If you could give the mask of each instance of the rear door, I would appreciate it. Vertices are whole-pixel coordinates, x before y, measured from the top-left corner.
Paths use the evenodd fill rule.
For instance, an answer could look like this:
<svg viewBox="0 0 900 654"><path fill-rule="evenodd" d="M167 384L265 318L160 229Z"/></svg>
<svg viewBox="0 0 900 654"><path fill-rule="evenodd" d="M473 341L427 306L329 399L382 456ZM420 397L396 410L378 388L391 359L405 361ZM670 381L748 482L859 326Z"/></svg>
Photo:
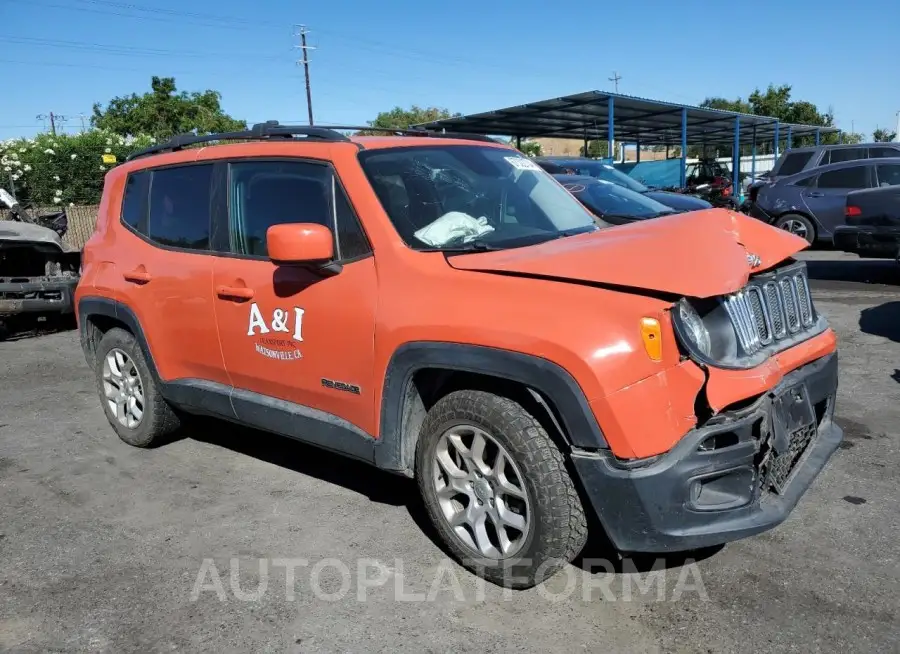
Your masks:
<svg viewBox="0 0 900 654"><path fill-rule="evenodd" d="M163 380L196 379L227 383L221 352L217 344L212 292L213 257L210 252L210 237L213 165L191 163L141 171L128 175L120 221L126 228L120 232L115 264L121 290L121 300L136 314L148 343L155 364Z"/></svg>
<svg viewBox="0 0 900 654"><path fill-rule="evenodd" d="M873 187L873 173L871 165L861 164L820 173L815 185L805 187L801 192L801 196L809 212L816 220L820 226L819 233L824 236L832 236L834 228L844 224L844 216L846 197L850 191Z"/></svg>

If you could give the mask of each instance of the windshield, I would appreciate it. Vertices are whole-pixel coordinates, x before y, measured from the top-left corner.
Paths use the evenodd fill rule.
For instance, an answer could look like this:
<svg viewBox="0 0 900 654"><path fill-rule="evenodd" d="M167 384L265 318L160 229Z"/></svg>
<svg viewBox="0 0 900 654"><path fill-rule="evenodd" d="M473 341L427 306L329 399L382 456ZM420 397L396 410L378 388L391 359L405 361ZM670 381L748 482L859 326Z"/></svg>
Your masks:
<svg viewBox="0 0 900 654"><path fill-rule="evenodd" d="M675 213L671 208L656 201L640 193L604 180L588 181L582 182L567 182L563 185L592 211L602 218L604 215L640 219L653 218L668 214Z"/></svg>
<svg viewBox="0 0 900 654"><path fill-rule="evenodd" d="M415 249L454 249L477 245L487 249L499 249L529 245L571 234L598 229L596 221L586 209L531 160L510 149L480 146L459 145L423 146L365 150L359 155L362 166L389 218L405 243Z"/></svg>
<svg viewBox="0 0 900 654"><path fill-rule="evenodd" d="M567 170L571 170L572 174L589 176L617 184L638 193L648 192L649 188L618 170L613 165L597 161L577 160L555 161L556 165Z"/></svg>

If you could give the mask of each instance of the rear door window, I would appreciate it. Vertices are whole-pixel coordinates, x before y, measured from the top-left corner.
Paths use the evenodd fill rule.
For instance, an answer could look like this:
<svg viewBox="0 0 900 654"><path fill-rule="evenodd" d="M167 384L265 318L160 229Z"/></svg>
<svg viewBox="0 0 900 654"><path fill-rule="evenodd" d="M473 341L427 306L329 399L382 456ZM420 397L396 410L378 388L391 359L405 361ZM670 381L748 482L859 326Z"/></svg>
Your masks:
<svg viewBox="0 0 900 654"><path fill-rule="evenodd" d="M869 158L883 158L900 157L900 148L896 148L887 146L881 146L877 147L873 147L869 148Z"/></svg>
<svg viewBox="0 0 900 654"><path fill-rule="evenodd" d="M823 189L829 188L834 189L860 189L869 187L868 176L868 172L869 166L864 166L860 165L821 173L818 178L818 188Z"/></svg>
<svg viewBox="0 0 900 654"><path fill-rule="evenodd" d="M147 234L152 241L165 246L196 250L209 250L211 187L213 164L195 164L154 170L150 187L149 221Z"/></svg>
<svg viewBox="0 0 900 654"><path fill-rule="evenodd" d="M777 174L780 176L788 176L802 171L811 158L813 153L811 152L798 152L785 155Z"/></svg>
<svg viewBox="0 0 900 654"><path fill-rule="evenodd" d="M848 161L852 161L866 158L867 156L866 148L842 148L829 151L825 154L831 155L827 162L824 159L820 165L825 165L828 163L838 163Z"/></svg>
<svg viewBox="0 0 900 654"><path fill-rule="evenodd" d="M883 187L900 185L900 164L882 164L875 167L876 171L878 186Z"/></svg>

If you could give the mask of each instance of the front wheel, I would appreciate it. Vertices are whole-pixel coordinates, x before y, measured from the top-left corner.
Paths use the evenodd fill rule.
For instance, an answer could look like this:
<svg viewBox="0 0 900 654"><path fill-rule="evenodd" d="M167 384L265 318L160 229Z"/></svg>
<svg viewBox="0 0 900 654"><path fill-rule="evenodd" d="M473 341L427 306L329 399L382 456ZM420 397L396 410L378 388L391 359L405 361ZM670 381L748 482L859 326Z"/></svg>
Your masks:
<svg viewBox="0 0 900 654"><path fill-rule="evenodd" d="M515 588L528 588L550 577L579 553L587 538L586 518L579 496L566 469L564 456L535 417L514 401L482 391L464 390L448 394L431 408L422 427L416 454L416 476L430 518L448 549L462 565L493 582Z"/></svg>
<svg viewBox="0 0 900 654"><path fill-rule="evenodd" d="M774 226L789 232L804 239L810 244L814 242L816 235L815 228L810 219L801 214L790 213L780 217L775 221Z"/></svg>

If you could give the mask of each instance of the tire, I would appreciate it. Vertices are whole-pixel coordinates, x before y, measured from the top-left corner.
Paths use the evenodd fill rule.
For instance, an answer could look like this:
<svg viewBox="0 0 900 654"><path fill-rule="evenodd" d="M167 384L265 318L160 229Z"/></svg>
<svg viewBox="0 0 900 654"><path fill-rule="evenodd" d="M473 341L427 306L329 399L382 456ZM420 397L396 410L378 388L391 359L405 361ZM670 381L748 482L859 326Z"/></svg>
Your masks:
<svg viewBox="0 0 900 654"><path fill-rule="evenodd" d="M461 565L496 584L516 588L529 588L550 577L579 554L587 539L587 523L582 503L566 468L564 456L537 419L515 401L482 391L462 390L447 394L430 409L423 424L416 452L416 476L427 512L444 544ZM475 515L479 512L488 516L482 520L481 539L477 542L471 524L451 525L451 519ZM485 443L480 458L480 477L473 472L473 446L477 438ZM511 521L501 527L509 547L504 547L495 524ZM497 464L501 446L507 455L499 475ZM449 468L457 474L450 489ZM489 542L494 549L478 547ZM462 443L463 449L455 448L454 442Z"/></svg>
<svg viewBox="0 0 900 654"><path fill-rule="evenodd" d="M131 333L119 328L113 328L104 334L96 350L95 370L98 393L107 419L120 438L129 445L144 448L154 447L167 442L179 426L179 420L172 409L160 394L156 381L147 364L142 351ZM116 406L129 407L118 415L110 404L111 400ZM136 419L135 407L140 408L140 417Z"/></svg>
<svg viewBox="0 0 900 654"><path fill-rule="evenodd" d="M780 216L774 223L775 227L788 231L806 240L809 244L813 244L816 238L816 231L812 222L807 216L796 213L790 213Z"/></svg>

